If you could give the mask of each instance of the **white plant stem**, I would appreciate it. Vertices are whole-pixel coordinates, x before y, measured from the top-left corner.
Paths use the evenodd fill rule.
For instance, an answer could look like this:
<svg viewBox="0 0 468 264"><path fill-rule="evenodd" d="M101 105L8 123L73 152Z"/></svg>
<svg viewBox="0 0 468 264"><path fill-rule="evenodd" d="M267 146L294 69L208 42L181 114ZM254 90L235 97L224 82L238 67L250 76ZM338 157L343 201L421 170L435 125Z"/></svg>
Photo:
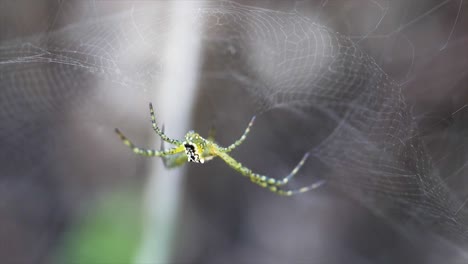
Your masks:
<svg viewBox="0 0 468 264"><path fill-rule="evenodd" d="M169 24L169 33L164 52L164 65L163 74L153 101L157 118L160 124L164 121L166 132L170 137L181 138L190 128L198 78L199 61L201 48L199 32L203 23L194 23L193 11L198 5L196 1L174 1L168 6L171 17ZM143 230L143 236L140 248L135 259L135 264L154 263L170 263L174 233L176 229L178 210L183 190L183 177L185 170L181 168L169 170L164 167L159 159L155 159L151 164L149 170L150 174L145 195L145 216ZM152 146L159 146L159 139L155 140ZM191 18L188 14L192 14Z"/></svg>

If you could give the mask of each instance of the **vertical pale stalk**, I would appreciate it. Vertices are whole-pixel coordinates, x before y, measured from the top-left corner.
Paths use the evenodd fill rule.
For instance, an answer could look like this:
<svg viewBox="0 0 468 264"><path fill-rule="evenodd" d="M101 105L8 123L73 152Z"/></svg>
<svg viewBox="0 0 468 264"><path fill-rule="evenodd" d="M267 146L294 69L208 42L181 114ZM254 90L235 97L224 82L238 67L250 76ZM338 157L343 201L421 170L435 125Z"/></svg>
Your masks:
<svg viewBox="0 0 468 264"><path fill-rule="evenodd" d="M197 86L200 54L201 50L199 33L201 29L202 23L198 21L194 23L196 13L194 9L198 6L197 1L174 1L169 4L169 12L171 16L168 26L169 33L164 52L164 70L159 83L155 84L158 88L153 100L157 118L160 124L164 122L167 134L171 137L182 138L189 129ZM174 233L176 229L179 201L183 193L183 182L184 168L168 170L163 166L161 160L154 160L149 167L150 174L145 195L145 215L142 240L140 248L135 259L135 263L170 263ZM160 145L159 139L154 138L153 146Z"/></svg>

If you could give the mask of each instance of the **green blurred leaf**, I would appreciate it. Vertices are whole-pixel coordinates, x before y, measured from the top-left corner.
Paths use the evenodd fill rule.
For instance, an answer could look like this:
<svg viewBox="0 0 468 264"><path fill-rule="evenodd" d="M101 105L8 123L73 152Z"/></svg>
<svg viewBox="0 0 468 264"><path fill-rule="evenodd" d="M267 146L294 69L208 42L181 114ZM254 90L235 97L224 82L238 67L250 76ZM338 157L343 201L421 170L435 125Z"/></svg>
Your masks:
<svg viewBox="0 0 468 264"><path fill-rule="evenodd" d="M65 237L65 241L64 246L59 254L59 259L58 263L84 263L88 264L97 263L131 263L135 255L137 247L140 241L141 229L141 211L140 204L142 199L138 196L127 193L118 192L103 197L88 213L77 226L71 228L71 230Z"/></svg>

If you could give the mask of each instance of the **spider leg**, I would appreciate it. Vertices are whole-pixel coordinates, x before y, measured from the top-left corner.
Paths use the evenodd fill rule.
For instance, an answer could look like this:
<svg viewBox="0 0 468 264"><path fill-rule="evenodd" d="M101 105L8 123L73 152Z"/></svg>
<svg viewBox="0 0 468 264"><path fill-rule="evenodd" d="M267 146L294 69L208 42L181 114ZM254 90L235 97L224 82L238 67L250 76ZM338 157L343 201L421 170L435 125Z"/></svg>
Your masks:
<svg viewBox="0 0 468 264"><path fill-rule="evenodd" d="M186 163L188 160L186 155L184 151L173 156L164 156L162 157L163 163L166 168L173 168L178 167ZM160 151L164 151L164 141L161 141ZM161 129L164 134L164 124Z"/></svg>
<svg viewBox="0 0 468 264"><path fill-rule="evenodd" d="M276 183L273 184L277 186L282 186L286 184L294 177L304 164L308 157L309 157L309 153L308 152L304 154L304 155L300 161L290 173L289 175L280 180L277 180Z"/></svg>
<svg viewBox="0 0 468 264"><path fill-rule="evenodd" d="M151 149L146 149L137 147L128 139L124 135L120 130L116 128L115 131L118 135L124 144L130 148L134 153L142 156L153 157L164 157L164 156L176 154L184 151L184 146L182 145L166 150L162 151L158 151Z"/></svg>
<svg viewBox="0 0 468 264"><path fill-rule="evenodd" d="M166 156L162 156L164 157L161 157L163 162L163 164L167 169L168 167L168 160ZM164 146L164 142L166 141L162 140L160 146L160 151L164 151L165 147ZM165 128L164 124L163 123L161 130L162 134L164 134Z"/></svg>
<svg viewBox="0 0 468 264"><path fill-rule="evenodd" d="M279 186L285 185L298 171L301 168L308 156L306 153L299 163L293 170L290 174L281 180L277 180L274 178L269 177L255 173L237 161L228 154L219 150L215 150L214 153L219 157L225 161L229 166L240 173L244 176L248 177L252 182L260 186L280 195L288 196L305 192L316 188L322 185L324 181L320 181L309 186L300 188L296 190L282 190Z"/></svg>
<svg viewBox="0 0 468 264"><path fill-rule="evenodd" d="M166 168L175 168L184 165L188 161L187 157L185 153L179 153L174 156L166 157L164 157L163 161Z"/></svg>
<svg viewBox="0 0 468 264"><path fill-rule="evenodd" d="M253 116L252 118L240 139L239 139L229 146L225 148L219 148L223 151L228 153L243 143L247 136L250 131L251 128L254 123L256 116Z"/></svg>
<svg viewBox="0 0 468 264"><path fill-rule="evenodd" d="M326 181L322 179L316 182L311 185L305 187L297 188L299 189L288 190L284 190L280 189L275 186L271 186L269 190L283 196L290 196L306 192L313 190L323 185Z"/></svg>
<svg viewBox="0 0 468 264"><path fill-rule="evenodd" d="M161 138L163 140L171 144L176 145L180 145L183 143L179 141L174 139L170 139L169 137L165 135L163 131L157 126L156 119L153 108L152 103L149 103L149 105L151 120L153 129Z"/></svg>
<svg viewBox="0 0 468 264"><path fill-rule="evenodd" d="M162 157L163 165L167 168L168 166L168 160L166 156L164 156ZM164 143L166 141L162 140L160 146L160 151L164 151L165 148ZM161 130L162 134L164 134L165 128L164 124L163 123ZM150 102L151 108L152 110L152 106Z"/></svg>
<svg viewBox="0 0 468 264"><path fill-rule="evenodd" d="M214 125L212 124L210 127L208 136L207 140L213 142L214 142L216 134L216 129Z"/></svg>

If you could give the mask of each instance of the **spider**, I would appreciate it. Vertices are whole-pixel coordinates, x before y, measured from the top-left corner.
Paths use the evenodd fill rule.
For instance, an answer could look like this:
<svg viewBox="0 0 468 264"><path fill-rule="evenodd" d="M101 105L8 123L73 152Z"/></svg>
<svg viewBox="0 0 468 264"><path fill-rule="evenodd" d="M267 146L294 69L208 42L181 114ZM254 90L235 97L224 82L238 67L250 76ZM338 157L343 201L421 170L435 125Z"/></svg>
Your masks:
<svg viewBox="0 0 468 264"><path fill-rule="evenodd" d="M191 162L203 164L204 162L209 161L216 157L220 158L232 168L244 176L248 177L252 182L277 194L285 196L289 196L309 191L315 189L323 184L323 179L309 186L291 190L283 188L298 172L308 158L309 153L305 154L289 175L281 179L277 179L255 173L230 156L229 153L244 142L255 120L255 115L250 121L242 136L232 144L227 147L222 147L214 142L214 130L211 130L208 139L202 137L197 133L193 131L189 131L185 136L185 140L183 141L169 138L164 132L164 126L162 130L157 126L152 104L150 102L149 106L152 125L154 131L160 136L162 140L176 146L164 151L162 142L160 151L136 147L117 127L115 131L126 146L127 146L135 153L142 156L151 157L162 157L166 167L171 168L181 166L187 162Z"/></svg>

